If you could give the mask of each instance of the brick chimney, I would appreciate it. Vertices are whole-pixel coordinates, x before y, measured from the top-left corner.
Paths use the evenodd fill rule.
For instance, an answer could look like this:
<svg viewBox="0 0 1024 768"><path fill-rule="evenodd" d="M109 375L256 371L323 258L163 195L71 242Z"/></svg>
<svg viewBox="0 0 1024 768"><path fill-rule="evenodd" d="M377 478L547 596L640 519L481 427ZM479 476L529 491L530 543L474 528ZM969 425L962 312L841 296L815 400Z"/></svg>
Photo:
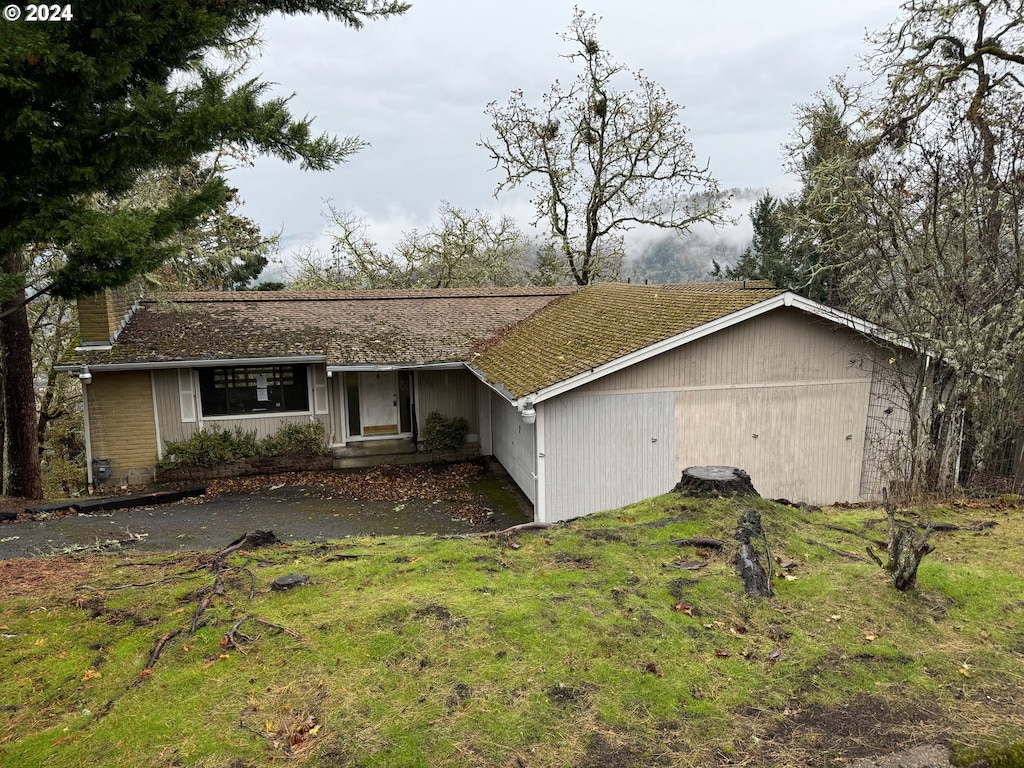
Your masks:
<svg viewBox="0 0 1024 768"><path fill-rule="evenodd" d="M141 294L141 286L137 281L125 286L106 290L99 293L81 297L77 300L80 335L80 343L83 347L108 345L112 343L133 313Z"/></svg>

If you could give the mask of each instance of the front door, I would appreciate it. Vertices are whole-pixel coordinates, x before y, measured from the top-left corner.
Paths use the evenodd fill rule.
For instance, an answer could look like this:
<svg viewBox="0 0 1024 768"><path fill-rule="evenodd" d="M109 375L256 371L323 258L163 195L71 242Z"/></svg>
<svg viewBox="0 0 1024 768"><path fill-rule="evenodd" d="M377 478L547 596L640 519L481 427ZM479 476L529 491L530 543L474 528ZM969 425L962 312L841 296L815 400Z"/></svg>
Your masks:
<svg viewBox="0 0 1024 768"><path fill-rule="evenodd" d="M359 383L360 418L363 436L394 435L399 434L399 394L397 376L393 370L383 372L359 372Z"/></svg>

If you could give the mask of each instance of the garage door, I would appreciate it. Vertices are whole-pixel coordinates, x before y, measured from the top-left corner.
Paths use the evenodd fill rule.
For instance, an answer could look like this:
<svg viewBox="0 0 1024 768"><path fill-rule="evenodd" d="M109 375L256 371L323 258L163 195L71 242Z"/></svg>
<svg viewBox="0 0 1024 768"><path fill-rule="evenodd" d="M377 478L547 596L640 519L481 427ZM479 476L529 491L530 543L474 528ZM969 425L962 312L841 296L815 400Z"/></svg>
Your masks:
<svg viewBox="0 0 1024 768"><path fill-rule="evenodd" d="M675 435L673 425L674 394L667 392L612 395L562 397L544 404L546 455L544 518L549 521L569 519L602 510L612 509L668 492L677 480Z"/></svg>
<svg viewBox="0 0 1024 768"><path fill-rule="evenodd" d="M679 470L692 465L728 465L743 468L751 475L754 485L763 496L819 504L841 501L858 501L870 381L688 390L676 393Z"/></svg>

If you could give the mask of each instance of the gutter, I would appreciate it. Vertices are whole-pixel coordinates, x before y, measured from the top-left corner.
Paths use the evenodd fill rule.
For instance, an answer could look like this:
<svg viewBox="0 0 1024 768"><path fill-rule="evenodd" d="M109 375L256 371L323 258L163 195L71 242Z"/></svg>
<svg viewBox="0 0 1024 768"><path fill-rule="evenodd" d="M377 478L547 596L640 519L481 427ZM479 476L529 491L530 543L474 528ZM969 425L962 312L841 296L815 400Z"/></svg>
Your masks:
<svg viewBox="0 0 1024 768"><path fill-rule="evenodd" d="M377 372L411 370L457 370L465 368L466 364L460 361L454 362L428 363L399 363L377 364L327 364L327 370L332 373L341 372Z"/></svg>
<svg viewBox="0 0 1024 768"><path fill-rule="evenodd" d="M79 373L85 367L92 371L109 372L143 370L161 370L183 368L197 368L227 366L244 366L313 363L326 363L326 355L296 355L281 357L233 358L123 363L80 363L54 366L55 371Z"/></svg>

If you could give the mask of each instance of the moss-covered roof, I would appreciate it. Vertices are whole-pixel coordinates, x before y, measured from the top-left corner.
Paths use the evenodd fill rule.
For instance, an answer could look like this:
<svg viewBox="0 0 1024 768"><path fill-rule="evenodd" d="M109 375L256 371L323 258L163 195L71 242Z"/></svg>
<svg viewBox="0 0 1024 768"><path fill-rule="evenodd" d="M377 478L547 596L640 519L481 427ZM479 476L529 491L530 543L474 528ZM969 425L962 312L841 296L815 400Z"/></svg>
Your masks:
<svg viewBox="0 0 1024 768"><path fill-rule="evenodd" d="M541 309L502 334L478 345L470 362L493 383L499 385L518 398L568 379L626 355L761 302L783 292L763 284L721 283L643 286L618 283L609 283L589 286Z"/></svg>
<svg viewBox="0 0 1024 768"><path fill-rule="evenodd" d="M175 362L290 357L323 357L329 365L415 365L466 361L517 399L782 293L763 284L721 283L649 286L609 283L579 288L452 289L388 291L176 293L143 301L109 350L80 351L65 364L141 366Z"/></svg>
<svg viewBox="0 0 1024 768"><path fill-rule="evenodd" d="M176 293L143 301L109 350L81 351L65 362L91 365L164 363L182 360L194 361L295 356L325 356L329 364L421 364L467 360L472 348L572 290L568 288L513 288L505 289L452 289L388 291Z"/></svg>

